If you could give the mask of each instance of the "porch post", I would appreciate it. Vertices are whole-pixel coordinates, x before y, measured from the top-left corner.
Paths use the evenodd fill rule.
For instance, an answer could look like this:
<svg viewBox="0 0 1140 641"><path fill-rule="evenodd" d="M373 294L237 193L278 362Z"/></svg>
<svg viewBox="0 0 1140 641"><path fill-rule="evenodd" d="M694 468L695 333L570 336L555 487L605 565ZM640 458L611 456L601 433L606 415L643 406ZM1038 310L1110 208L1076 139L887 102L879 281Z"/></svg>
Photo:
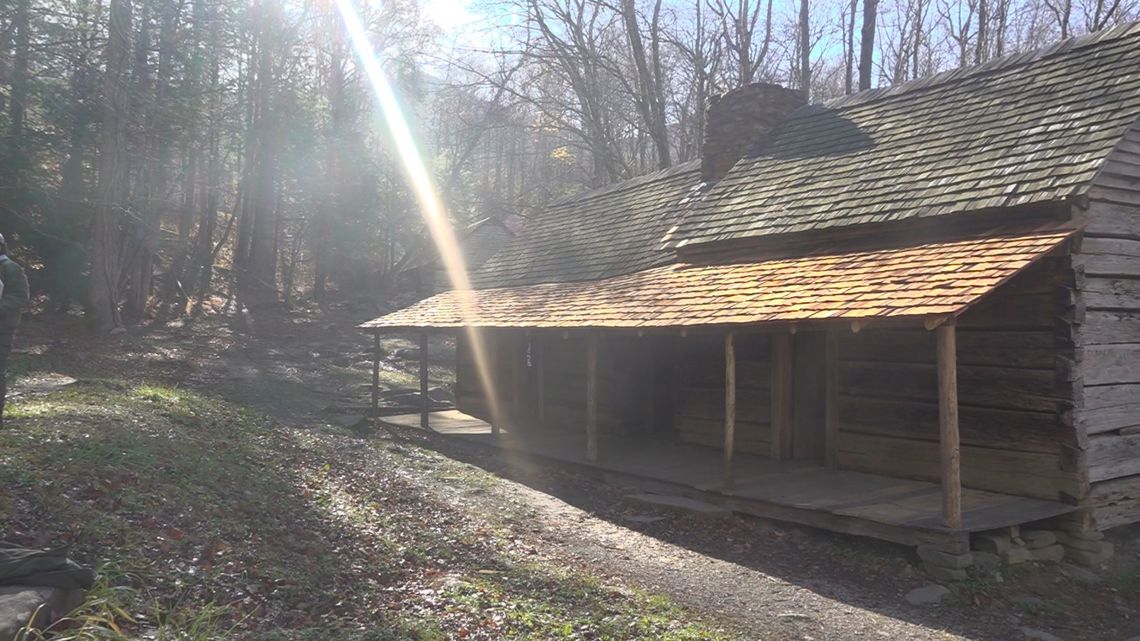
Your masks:
<svg viewBox="0 0 1140 641"><path fill-rule="evenodd" d="M502 377L498 375L499 367L501 360L499 352L502 342L501 337L489 329L485 329L482 334L486 350L487 370L487 376L491 379L489 387L494 393L494 398L488 399L492 408L491 415L491 431L493 437L498 437L501 427L500 423L504 420L504 408L499 404L503 397L500 385Z"/></svg>
<svg viewBox="0 0 1140 641"><path fill-rule="evenodd" d="M420 333L420 351L419 374L421 405L421 411L420 424L422 428L429 428L429 418L430 402L428 397L429 377L428 362L429 336L426 331Z"/></svg>
<svg viewBox="0 0 1140 641"><path fill-rule="evenodd" d="M515 336L512 341L511 360L512 390L512 412L511 426L516 428L522 423L523 393L523 384L522 367L525 356L525 344L527 339L525 335L521 337Z"/></svg>
<svg viewBox="0 0 1140 641"><path fill-rule="evenodd" d="M586 425L587 449L587 459L592 462L597 461L598 449L597 434L597 359L598 337L596 333L588 333L586 397L586 405L587 421Z"/></svg>
<svg viewBox="0 0 1140 641"><path fill-rule="evenodd" d="M725 337L725 419L724 442L724 489L732 489L734 485L734 472L733 463L735 440L736 402L736 368L735 345L735 332L729 331Z"/></svg>
<svg viewBox="0 0 1140 641"><path fill-rule="evenodd" d="M536 384L536 399L538 420L540 427L545 427L546 413L545 392L545 368L544 364L545 356L545 351L544 342L540 340L533 343L532 361L532 365L535 370Z"/></svg>
<svg viewBox="0 0 1140 641"><path fill-rule="evenodd" d="M381 349L381 341L379 331L373 331L374 342L373 351L373 363L371 393L371 406L372 418L377 418L379 414L379 387L380 371Z"/></svg>
<svg viewBox="0 0 1140 641"><path fill-rule="evenodd" d="M771 377L770 456L771 460L783 460L791 457L791 404L790 400L791 386L792 354L791 334L784 330L778 330L771 334Z"/></svg>
<svg viewBox="0 0 1140 641"><path fill-rule="evenodd" d="M962 528L961 500L960 448L956 362L956 337L955 326L948 322L936 328L939 399L940 445L942 500L943 518L947 527L957 531Z"/></svg>
<svg viewBox="0 0 1140 641"><path fill-rule="evenodd" d="M825 465L830 468L837 468L838 433L839 435L838 413L838 332L828 329L825 340L825 356L824 379L825 407L824 451Z"/></svg>

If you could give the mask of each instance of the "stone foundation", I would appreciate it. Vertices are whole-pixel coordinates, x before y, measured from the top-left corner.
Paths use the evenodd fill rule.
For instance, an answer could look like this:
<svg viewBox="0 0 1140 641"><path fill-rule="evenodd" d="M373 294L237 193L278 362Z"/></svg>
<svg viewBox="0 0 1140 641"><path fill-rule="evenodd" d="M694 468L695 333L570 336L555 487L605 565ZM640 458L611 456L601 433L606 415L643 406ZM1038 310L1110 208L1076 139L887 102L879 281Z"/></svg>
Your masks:
<svg viewBox="0 0 1140 641"><path fill-rule="evenodd" d="M971 539L971 546L977 561L976 568L979 573L992 574L1002 567L1017 565L1028 562L1059 563L1070 557L1072 548L1064 544L1064 535L1055 531L1038 529L1021 531L1016 527L1008 530L976 534Z"/></svg>
<svg viewBox="0 0 1140 641"><path fill-rule="evenodd" d="M967 579L967 569L973 565L973 558L971 553L956 554L945 552L929 546L918 546L917 551L919 556L928 575L937 580L944 581L958 581Z"/></svg>
<svg viewBox="0 0 1140 641"><path fill-rule="evenodd" d="M1064 549L1065 558L1079 565L1087 567L1096 567L1102 565L1111 559L1114 554L1114 549L1112 544L1104 540L1104 535L1095 529L1088 529L1077 527L1068 527L1055 532L1056 540Z"/></svg>

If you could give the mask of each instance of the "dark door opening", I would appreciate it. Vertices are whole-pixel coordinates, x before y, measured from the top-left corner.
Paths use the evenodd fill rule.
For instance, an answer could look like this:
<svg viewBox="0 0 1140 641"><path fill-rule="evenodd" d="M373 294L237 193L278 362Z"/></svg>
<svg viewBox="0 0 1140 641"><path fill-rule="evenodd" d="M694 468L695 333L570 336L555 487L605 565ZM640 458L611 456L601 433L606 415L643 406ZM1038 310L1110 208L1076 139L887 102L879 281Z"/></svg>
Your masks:
<svg viewBox="0 0 1140 641"><path fill-rule="evenodd" d="M823 463L825 456L825 372L826 332L817 331L795 333L793 341L792 410L792 459Z"/></svg>

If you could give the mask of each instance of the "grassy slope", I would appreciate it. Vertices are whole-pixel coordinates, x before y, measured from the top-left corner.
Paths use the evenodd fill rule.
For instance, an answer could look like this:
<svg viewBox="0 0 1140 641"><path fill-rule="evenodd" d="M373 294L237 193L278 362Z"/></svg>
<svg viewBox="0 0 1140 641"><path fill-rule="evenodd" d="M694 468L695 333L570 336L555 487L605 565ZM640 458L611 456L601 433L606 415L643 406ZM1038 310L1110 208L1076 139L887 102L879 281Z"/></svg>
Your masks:
<svg viewBox="0 0 1140 641"><path fill-rule="evenodd" d="M12 409L10 427L0 433L0 516L9 539L32 545L70 544L79 558L100 565L101 582L72 636L91 638L135 637L144 631L162 638L358 639L527 638L608 639L722 639L729 635L660 598L534 563L481 517L434 498L415 482L418 475L454 478L469 486L496 482L491 476L412 445L358 437L333 427L285 428L254 411L182 390L112 381L85 381L22 401Z"/></svg>

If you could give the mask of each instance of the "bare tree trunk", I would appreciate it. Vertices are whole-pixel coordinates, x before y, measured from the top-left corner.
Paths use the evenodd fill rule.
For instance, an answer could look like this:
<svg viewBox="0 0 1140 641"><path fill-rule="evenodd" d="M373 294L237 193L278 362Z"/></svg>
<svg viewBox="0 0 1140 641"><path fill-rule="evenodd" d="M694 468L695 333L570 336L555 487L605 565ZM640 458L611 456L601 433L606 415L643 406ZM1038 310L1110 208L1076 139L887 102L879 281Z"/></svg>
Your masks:
<svg viewBox="0 0 1140 641"><path fill-rule="evenodd" d="M860 91L872 88L872 80L874 48L878 0L863 0L863 16L860 47L859 86Z"/></svg>
<svg viewBox="0 0 1140 641"><path fill-rule="evenodd" d="M90 307L96 330L106 333L122 325L119 311L120 249L120 212L122 193L122 179L121 152L127 103L124 88L125 72L129 51L129 36L131 28L131 0L111 0L104 86L103 128L101 134L98 187L98 202L95 209L91 256Z"/></svg>
<svg viewBox="0 0 1140 641"><path fill-rule="evenodd" d="M812 74L811 63L811 52L812 46L810 24L810 5L809 0L801 0L799 14L799 47L800 53L799 68L799 79L800 89L803 93L805 102L811 103L811 78Z"/></svg>
<svg viewBox="0 0 1140 641"><path fill-rule="evenodd" d="M637 18L634 0L622 0L622 12L627 34L638 75L639 95L636 101L645 125L645 129L655 146L659 169L671 166L671 154L668 139L668 131L665 119L663 87L657 82L660 78L659 66L655 63L656 73L651 75ZM662 0L656 0L652 25L651 40L656 44L659 39L658 24ZM655 62L659 61L659 56L655 54Z"/></svg>
<svg viewBox="0 0 1140 641"><path fill-rule="evenodd" d="M989 16L988 11L988 0L978 0L978 29L975 56L975 64L980 64L984 62L988 59L987 53L988 37Z"/></svg>
<svg viewBox="0 0 1140 641"><path fill-rule="evenodd" d="M276 90L272 40L276 16L271 15L272 5L271 0L262 0L258 10L261 26L258 42L258 63L255 98L257 103L254 131L255 148L249 162L252 167L248 195L243 214L248 216L248 262L241 271L238 286L239 296L251 307L277 302L277 191L276 170L278 130L274 106Z"/></svg>
<svg viewBox="0 0 1140 641"><path fill-rule="evenodd" d="M857 0L850 0L849 9L849 15L845 15L845 45L844 90L845 94L853 94L854 86L855 63L854 42L855 27L858 3Z"/></svg>
<svg viewBox="0 0 1140 641"><path fill-rule="evenodd" d="M8 146L7 155L9 159L9 169L22 170L24 161L22 152L24 143L26 107L28 97L30 30L30 0L16 0L15 9L10 27L12 34L12 60L9 83L8 118Z"/></svg>

